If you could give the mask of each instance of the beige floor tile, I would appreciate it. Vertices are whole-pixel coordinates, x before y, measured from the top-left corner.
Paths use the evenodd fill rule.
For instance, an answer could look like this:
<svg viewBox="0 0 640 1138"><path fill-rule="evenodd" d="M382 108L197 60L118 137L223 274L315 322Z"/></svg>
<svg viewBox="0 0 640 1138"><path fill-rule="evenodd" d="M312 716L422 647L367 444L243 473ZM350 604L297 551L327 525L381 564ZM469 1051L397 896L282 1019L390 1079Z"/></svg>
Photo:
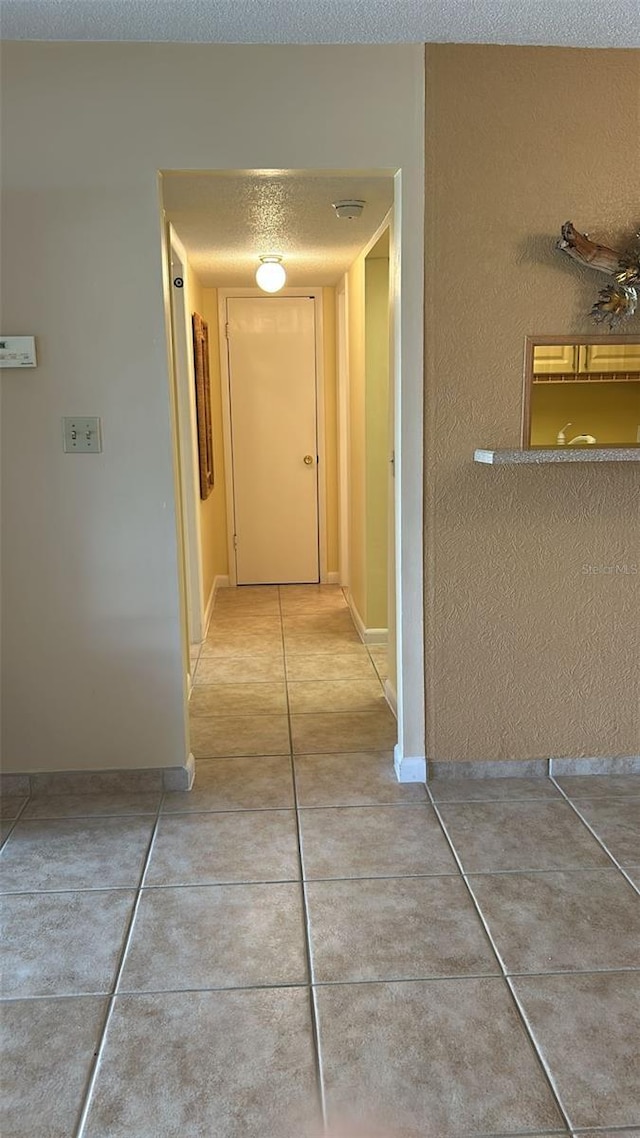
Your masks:
<svg viewBox="0 0 640 1138"><path fill-rule="evenodd" d="M277 610L273 612L240 612L214 613L207 632L206 640L211 641L234 632L262 634L281 633L281 619L280 614Z"/></svg>
<svg viewBox="0 0 640 1138"><path fill-rule="evenodd" d="M27 799L24 797L11 797L3 796L0 800L0 819L7 820L12 820L18 817Z"/></svg>
<svg viewBox="0 0 640 1138"><path fill-rule="evenodd" d="M291 808L294 804L291 760L289 756L262 756L258 757L197 760L194 786L190 792L166 793L163 803L163 812L174 813Z"/></svg>
<svg viewBox="0 0 640 1138"><path fill-rule="evenodd" d="M307 983L301 889L300 884L278 884L205 886L143 890L120 985L122 992L241 987Z"/></svg>
<svg viewBox="0 0 640 1138"><path fill-rule="evenodd" d="M378 678L373 677L369 679L341 681L289 681L288 685L289 703L292 714L387 710L388 707Z"/></svg>
<svg viewBox="0 0 640 1138"><path fill-rule="evenodd" d="M382 751L393 749L397 740L397 724L390 710L386 707L376 712L362 712L291 715L291 727L294 753L299 754L377 750Z"/></svg>
<svg viewBox="0 0 640 1138"><path fill-rule="evenodd" d="M103 793L92 795L65 794L59 795L42 795L31 799L22 816L26 819L47 819L81 817L156 815L161 799L161 793L147 794Z"/></svg>
<svg viewBox="0 0 640 1138"><path fill-rule="evenodd" d="M457 873L457 867L432 808L426 804L393 806L307 809L301 811L302 854L306 878L345 878Z"/></svg>
<svg viewBox="0 0 640 1138"><path fill-rule="evenodd" d="M2 996L6 998L107 993L111 990L135 895L133 891L91 891L81 892L16 894L2 899L3 948Z"/></svg>
<svg viewBox="0 0 640 1138"><path fill-rule="evenodd" d="M436 778L429 782L429 789L436 802L493 801L525 799L557 799L561 797L553 782L547 778L536 778L499 777L475 779Z"/></svg>
<svg viewBox="0 0 640 1138"><path fill-rule="evenodd" d="M639 1115L638 1076L640 1069L640 971L527 977L515 979L514 984L542 1055L552 1071L565 1109L574 1128L629 1126L637 1124Z"/></svg>
<svg viewBox="0 0 640 1138"><path fill-rule="evenodd" d="M336 655L359 651L362 646L357 634L339 633L328 631L323 636L316 633L294 632L285 635L285 653L298 656L302 655L325 654Z"/></svg>
<svg viewBox="0 0 640 1138"><path fill-rule="evenodd" d="M285 637L298 633L308 635L321 637L327 634L352 636L354 633L359 643L360 641L351 614L347 608L342 608L335 610L319 611L291 614L283 613L282 622Z"/></svg>
<svg viewBox="0 0 640 1138"><path fill-rule="evenodd" d="M163 815L160 821L144 886L211 884L297 880L300 873L295 820L293 811L228 812L183 815Z"/></svg>
<svg viewBox="0 0 640 1138"><path fill-rule="evenodd" d="M3 1094L0 1109L0 1132L4 1138L66 1138L74 1133L86 1083L106 1014L106 1002L101 998L77 997L72 998L10 1001L2 1005Z"/></svg>
<svg viewBox="0 0 640 1138"><path fill-rule="evenodd" d="M182 993L119 997L116 1002L84 1138L204 1138L204 1134L224 1138L306 1138L317 1133L318 1114L308 993L300 988Z"/></svg>
<svg viewBox="0 0 640 1138"><path fill-rule="evenodd" d="M190 701L190 715L195 716L253 715L272 714L287 714L287 696L284 683L248 682L235 685L230 683L205 685L194 687Z"/></svg>
<svg viewBox="0 0 640 1138"><path fill-rule="evenodd" d="M294 758L298 804L303 807L378 805L408 802L426 802L425 786L418 783L398 783L393 764L393 752L384 753L375 752L299 755Z"/></svg>
<svg viewBox="0 0 640 1138"><path fill-rule="evenodd" d="M329 1120L351 1117L375 1123L374 1129L405 1138L451 1138L476 1133L493 1134L562 1128L562 1120L540 1066L503 980L469 978L418 983L336 985L316 988L323 1076Z"/></svg>
<svg viewBox="0 0 640 1138"><path fill-rule="evenodd" d="M285 681L284 658L281 651L273 656L263 654L255 656L207 657L201 659L195 672L194 683L197 687L202 684L274 682Z"/></svg>
<svg viewBox="0 0 640 1138"><path fill-rule="evenodd" d="M350 651L331 654L327 653L317 653L309 655L286 654L286 668L288 682L319 680L348 680L375 679L377 675L364 645L352 645Z"/></svg>
<svg viewBox="0 0 640 1138"><path fill-rule="evenodd" d="M376 669L383 680L387 678L388 674L388 649L382 646L370 645L369 651L372 661Z"/></svg>
<svg viewBox="0 0 640 1138"><path fill-rule="evenodd" d="M640 798L629 798L613 797L594 799L575 799L575 805L581 815L620 865L640 866Z"/></svg>
<svg viewBox="0 0 640 1138"><path fill-rule="evenodd" d="M214 657L224 657L262 655L272 656L282 654L283 650L282 634L279 628L274 627L268 631L240 628L234 622L227 628L213 630L202 646L201 659L206 659Z"/></svg>
<svg viewBox="0 0 640 1138"><path fill-rule="evenodd" d="M503 870L543 870L599 867L610 865L609 859L566 802L560 801L535 801L485 802L442 804L439 809L466 872L487 872Z"/></svg>
<svg viewBox="0 0 640 1138"><path fill-rule="evenodd" d="M462 878L458 877L407 878L309 882L306 889L309 912L313 973L315 982L425 979L431 977L489 974L500 975L500 969Z"/></svg>
<svg viewBox="0 0 640 1138"><path fill-rule="evenodd" d="M301 599L317 597L319 598L340 597L344 597L343 587L338 584L316 583L308 583L306 584L283 584L279 586L279 590L281 602L285 602L288 599Z"/></svg>
<svg viewBox="0 0 640 1138"><path fill-rule="evenodd" d="M117 818L97 818L19 821L12 832L4 848L0 884L4 892L42 891L124 887L137 887L150 840L153 824L153 817Z"/></svg>
<svg viewBox="0 0 640 1138"><path fill-rule="evenodd" d="M298 615L308 613L348 611L347 601L341 588L332 586L304 587L290 586L282 586L280 592L280 602L283 616Z"/></svg>
<svg viewBox="0 0 640 1138"><path fill-rule="evenodd" d="M563 872L472 876L470 882L497 947L509 972L534 973L640 967L640 906L638 897L619 870L611 869Z"/></svg>
<svg viewBox="0 0 640 1138"><path fill-rule="evenodd" d="M590 776L574 776L560 777L555 779L570 798L586 798L607 797L620 795L624 797L640 797L640 774L634 775Z"/></svg>
<svg viewBox="0 0 640 1138"><path fill-rule="evenodd" d="M281 755L290 753L289 723L286 715L193 717L190 722L191 750L196 758L262 755Z"/></svg>

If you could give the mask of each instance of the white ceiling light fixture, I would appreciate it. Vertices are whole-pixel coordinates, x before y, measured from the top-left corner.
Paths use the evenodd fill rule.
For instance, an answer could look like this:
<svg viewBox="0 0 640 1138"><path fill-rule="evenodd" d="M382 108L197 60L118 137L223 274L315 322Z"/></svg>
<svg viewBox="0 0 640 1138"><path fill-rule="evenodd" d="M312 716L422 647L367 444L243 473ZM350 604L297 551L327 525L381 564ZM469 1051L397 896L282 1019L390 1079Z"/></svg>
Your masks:
<svg viewBox="0 0 640 1138"><path fill-rule="evenodd" d="M366 201L359 199L347 199L332 203L337 216L340 219L354 220L359 218L362 214Z"/></svg>
<svg viewBox="0 0 640 1138"><path fill-rule="evenodd" d="M282 257L277 255L266 255L260 257L261 264L256 272L256 281L259 287L264 291L270 293L274 293L280 291L286 282L286 273L282 261Z"/></svg>

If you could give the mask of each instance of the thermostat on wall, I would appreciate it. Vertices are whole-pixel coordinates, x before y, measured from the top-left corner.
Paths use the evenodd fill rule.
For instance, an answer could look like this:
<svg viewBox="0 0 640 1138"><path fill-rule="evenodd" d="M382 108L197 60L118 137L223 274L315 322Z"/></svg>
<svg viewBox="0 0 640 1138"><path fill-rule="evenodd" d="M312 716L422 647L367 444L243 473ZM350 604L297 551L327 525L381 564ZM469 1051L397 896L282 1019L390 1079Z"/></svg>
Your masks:
<svg viewBox="0 0 640 1138"><path fill-rule="evenodd" d="M12 368L37 367L36 357L35 338L31 336L0 336L0 368Z"/></svg>

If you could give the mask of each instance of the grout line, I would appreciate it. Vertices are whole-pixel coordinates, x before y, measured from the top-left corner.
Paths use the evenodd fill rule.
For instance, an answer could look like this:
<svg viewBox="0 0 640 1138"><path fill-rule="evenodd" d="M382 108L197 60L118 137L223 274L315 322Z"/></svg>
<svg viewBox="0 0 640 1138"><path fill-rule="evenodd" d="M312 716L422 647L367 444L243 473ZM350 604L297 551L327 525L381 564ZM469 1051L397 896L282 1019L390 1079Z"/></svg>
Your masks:
<svg viewBox="0 0 640 1138"><path fill-rule="evenodd" d="M427 790L445 838L458 865L464 882L500 968L505 982L510 993L519 1017L526 1034L529 1039L557 1106L561 1117L568 1130L572 1130L569 1116L563 1105L559 1091L550 1068L539 1046L527 1019L524 1009L507 972L506 965L498 948L487 921L466 874L461 860L427 784Z"/></svg>
<svg viewBox="0 0 640 1138"><path fill-rule="evenodd" d="M551 780L560 792L565 800L583 824L595 839L616 868L620 871L636 893L640 895L640 887L633 880L610 851L604 842L590 824L580 812L579 807L575 805L560 785L556 781L552 776Z"/></svg>
<svg viewBox="0 0 640 1138"><path fill-rule="evenodd" d="M342 987L346 988L398 984L432 984L478 980L508 980L497 964L496 970L491 972L456 973L401 976L383 976L375 979L361 978L351 978L328 980L313 980L312 985L303 980L270 982L211 985L197 987L133 989L119 987L116 994L107 991L42 993L27 995L20 994L0 997L0 1005L38 1001L78 999L108 999L114 996L140 997L160 995L176 995L206 992L267 991L282 989L316 989ZM580 971L513 973L509 975L521 979L544 979L550 976L566 976L605 975L639 971L633 968L591 969ZM611 1127L604 1127L607 1133Z"/></svg>
<svg viewBox="0 0 640 1138"><path fill-rule="evenodd" d="M301 830L293 747L289 693L289 682L285 655L285 687L287 706L287 717L290 745L290 768L293 790L296 825L296 838L300 880L300 891L303 913L303 930L305 959L308 979L307 987L312 1038L316 1084L323 1124L326 1128L327 1120L326 1103L322 1070L318 1015L313 986L313 967L311 943L310 919L304 875ZM278 593L281 619L282 623L282 608L281 591L279 586ZM284 627L282 632L284 644Z"/></svg>
<svg viewBox="0 0 640 1138"><path fill-rule="evenodd" d="M111 989L107 996L107 1008L97 1046L89 1072L80 1106L78 1121L73 1133L73 1138L82 1138L85 1128L104 1050L108 1030L115 1004L115 1000L121 975L133 932L134 925L142 894L142 889L155 841L161 814L161 808L164 797L163 793L160 799L142 867L130 916L124 935Z"/></svg>
<svg viewBox="0 0 640 1138"><path fill-rule="evenodd" d="M6 834L0 843L0 849L4 848L16 825L21 819L24 812L32 798L31 793L25 797L25 800L14 819L2 819L2 821L9 822L11 823ZM7 797L21 797L16 795L14 796L4 796Z"/></svg>

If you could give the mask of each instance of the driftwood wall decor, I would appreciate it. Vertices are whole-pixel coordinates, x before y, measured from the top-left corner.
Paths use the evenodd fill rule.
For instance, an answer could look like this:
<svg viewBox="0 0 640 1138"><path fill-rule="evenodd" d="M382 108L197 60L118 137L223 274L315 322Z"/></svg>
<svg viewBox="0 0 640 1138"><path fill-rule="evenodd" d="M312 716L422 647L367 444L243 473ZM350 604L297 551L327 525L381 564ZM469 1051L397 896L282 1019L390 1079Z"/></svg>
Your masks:
<svg viewBox="0 0 640 1138"><path fill-rule="evenodd" d="M583 265L614 277L616 283L608 285L602 289L591 311L595 323L606 323L611 331L618 323L633 316L637 307L640 282L640 234L637 235L635 245L626 251L618 251L591 241L588 236L576 230L573 223L569 221L562 226L561 235L556 247Z"/></svg>
<svg viewBox="0 0 640 1138"><path fill-rule="evenodd" d="M200 487L200 498L206 501L214 486L214 470L209 358L208 324L195 312L192 317L196 400Z"/></svg>

